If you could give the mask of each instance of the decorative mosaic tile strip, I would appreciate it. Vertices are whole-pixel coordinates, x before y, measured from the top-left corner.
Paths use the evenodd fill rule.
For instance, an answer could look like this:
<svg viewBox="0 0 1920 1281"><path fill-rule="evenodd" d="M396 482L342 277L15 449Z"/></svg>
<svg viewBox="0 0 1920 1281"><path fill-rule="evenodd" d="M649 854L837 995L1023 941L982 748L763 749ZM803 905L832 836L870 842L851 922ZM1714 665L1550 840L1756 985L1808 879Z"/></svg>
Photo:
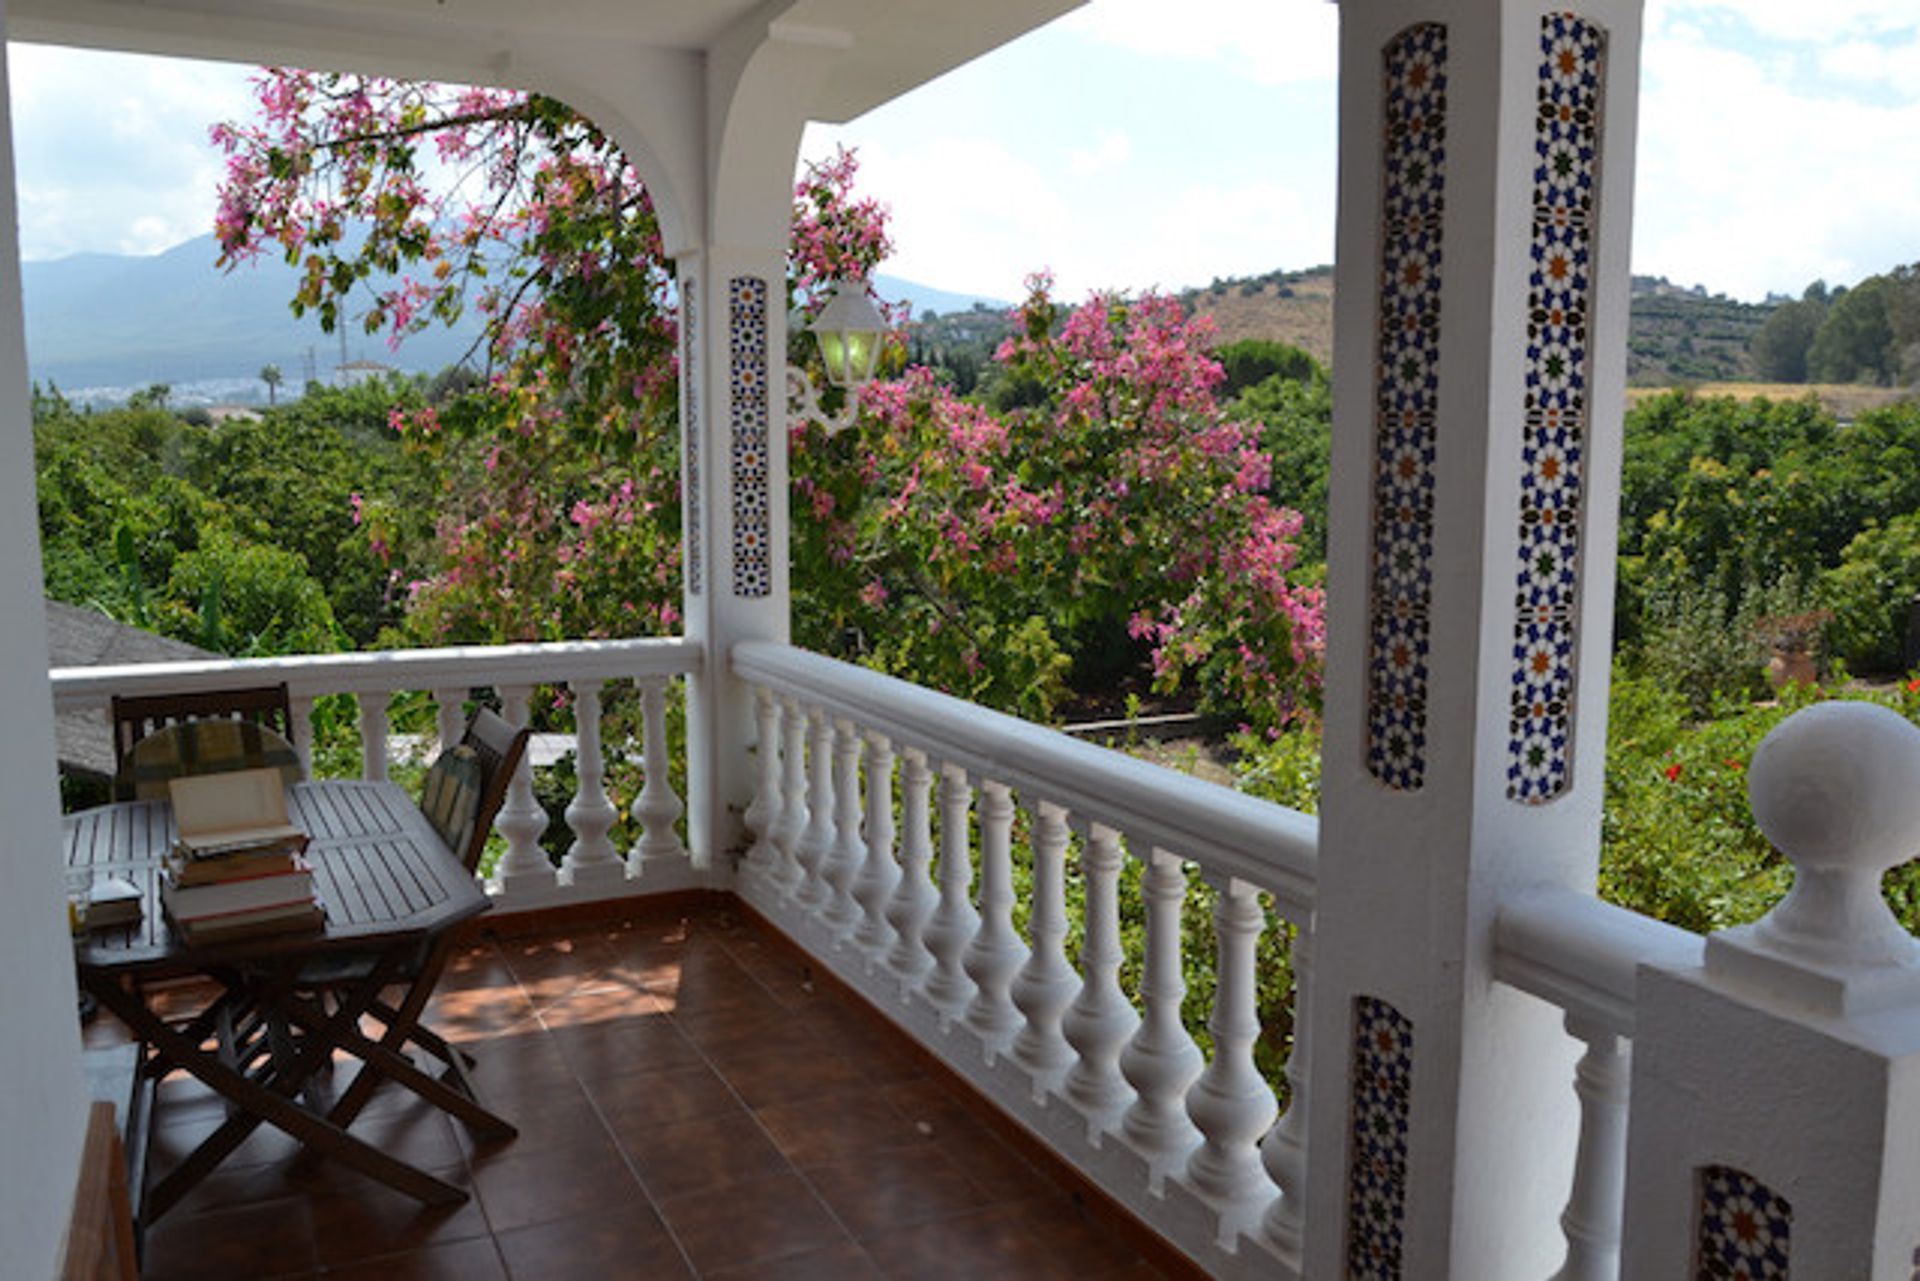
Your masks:
<svg viewBox="0 0 1920 1281"><path fill-rule="evenodd" d="M1405 1209L1408 1175L1412 1024L1388 1003L1368 996L1355 997L1346 1274L1350 1281L1399 1281L1405 1264Z"/></svg>
<svg viewBox="0 0 1920 1281"><path fill-rule="evenodd" d="M1520 803L1541 804L1561 795L1571 783L1577 605L1589 403L1590 317L1606 35L1602 27L1571 13L1551 13L1543 17L1538 78L1533 209L1515 598L1507 795Z"/></svg>
<svg viewBox="0 0 1920 1281"><path fill-rule="evenodd" d="M687 536L686 557L687 588L692 595L699 595L703 589L703 514L700 459L701 433L700 335L698 325L699 280L689 276L681 281L682 325L681 332L684 399L682 416L685 432L685 500Z"/></svg>
<svg viewBox="0 0 1920 1281"><path fill-rule="evenodd" d="M1367 762L1373 777L1395 789L1417 790L1424 782L1430 610L1432 587L1434 464L1439 355L1441 239L1446 157L1447 31L1440 23L1409 26L1383 50L1383 185L1376 373Z"/></svg>
<svg viewBox="0 0 1920 1281"><path fill-rule="evenodd" d="M738 597L766 597L771 591L769 477L768 461L769 431L767 284L763 278L742 275L729 280L730 397L733 590Z"/></svg>
<svg viewBox="0 0 1920 1281"><path fill-rule="evenodd" d="M1696 1281L1785 1281L1789 1276L1791 1207L1788 1201L1751 1176L1732 1167L1706 1166L1699 1171L1698 1235L1695 1268Z"/></svg>

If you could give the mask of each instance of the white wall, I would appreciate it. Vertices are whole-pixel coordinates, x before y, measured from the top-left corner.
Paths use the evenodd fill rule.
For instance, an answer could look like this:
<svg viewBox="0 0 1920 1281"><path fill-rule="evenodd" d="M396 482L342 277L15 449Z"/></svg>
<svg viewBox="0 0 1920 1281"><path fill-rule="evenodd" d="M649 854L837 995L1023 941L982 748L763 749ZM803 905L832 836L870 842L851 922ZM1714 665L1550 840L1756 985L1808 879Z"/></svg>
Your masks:
<svg viewBox="0 0 1920 1281"><path fill-rule="evenodd" d="M31 427L21 308L10 122L0 137L0 329L0 601L0 693L6 713L0 728L0 1194L0 1273L24 1281L56 1274L76 1178L85 1115L71 949L64 920L53 731L35 498ZM0 58L0 113L8 101L5 62Z"/></svg>

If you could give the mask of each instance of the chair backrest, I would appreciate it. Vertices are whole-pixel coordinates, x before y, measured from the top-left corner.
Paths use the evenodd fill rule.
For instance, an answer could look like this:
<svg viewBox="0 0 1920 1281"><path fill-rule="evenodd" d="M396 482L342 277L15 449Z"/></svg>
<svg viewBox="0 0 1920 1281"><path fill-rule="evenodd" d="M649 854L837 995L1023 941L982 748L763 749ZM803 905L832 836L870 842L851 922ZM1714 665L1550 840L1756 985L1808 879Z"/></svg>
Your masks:
<svg viewBox="0 0 1920 1281"><path fill-rule="evenodd" d="M113 697L111 713L116 759L116 797L129 800L134 795L134 748L141 740L169 726L201 720L230 720L262 726L284 741L291 741L293 726L288 686L284 683L273 686L173 694ZM249 762L237 760L200 768L187 763L177 773L209 772L218 768L246 768Z"/></svg>
<svg viewBox="0 0 1920 1281"><path fill-rule="evenodd" d="M461 840L461 847L453 850L470 872L475 871L509 785L524 756L531 729L516 728L484 706L474 713L459 744L448 750L430 772L421 806L450 843ZM443 761L456 756L470 759L478 774L477 797L469 823L466 815L451 812L456 803L439 789Z"/></svg>

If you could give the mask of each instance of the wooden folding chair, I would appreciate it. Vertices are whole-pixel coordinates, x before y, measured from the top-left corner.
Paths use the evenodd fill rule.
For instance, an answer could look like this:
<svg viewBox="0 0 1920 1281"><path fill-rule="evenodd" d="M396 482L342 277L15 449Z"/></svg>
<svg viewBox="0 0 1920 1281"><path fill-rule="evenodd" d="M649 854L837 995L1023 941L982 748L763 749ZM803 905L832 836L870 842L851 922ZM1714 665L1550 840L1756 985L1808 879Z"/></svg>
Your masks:
<svg viewBox="0 0 1920 1281"><path fill-rule="evenodd" d="M113 697L111 713L116 760L115 799L134 799L142 770L158 778L271 765L298 770L290 743L293 725L288 685L272 686L172 694ZM141 742L161 732L196 722L236 722L243 728L216 754L181 753L171 760L148 762L136 768L136 750Z"/></svg>

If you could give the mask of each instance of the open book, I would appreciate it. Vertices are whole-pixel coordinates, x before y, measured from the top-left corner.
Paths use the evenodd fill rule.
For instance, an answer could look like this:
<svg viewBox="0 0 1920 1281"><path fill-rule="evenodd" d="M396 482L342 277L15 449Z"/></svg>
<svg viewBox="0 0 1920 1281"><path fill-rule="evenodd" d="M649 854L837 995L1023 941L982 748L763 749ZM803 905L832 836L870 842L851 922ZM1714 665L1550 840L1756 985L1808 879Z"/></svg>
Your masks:
<svg viewBox="0 0 1920 1281"><path fill-rule="evenodd" d="M305 848L308 836L289 821L283 775L277 768L263 768L175 778L168 784L182 853L196 859L243 851L285 848L296 852Z"/></svg>

